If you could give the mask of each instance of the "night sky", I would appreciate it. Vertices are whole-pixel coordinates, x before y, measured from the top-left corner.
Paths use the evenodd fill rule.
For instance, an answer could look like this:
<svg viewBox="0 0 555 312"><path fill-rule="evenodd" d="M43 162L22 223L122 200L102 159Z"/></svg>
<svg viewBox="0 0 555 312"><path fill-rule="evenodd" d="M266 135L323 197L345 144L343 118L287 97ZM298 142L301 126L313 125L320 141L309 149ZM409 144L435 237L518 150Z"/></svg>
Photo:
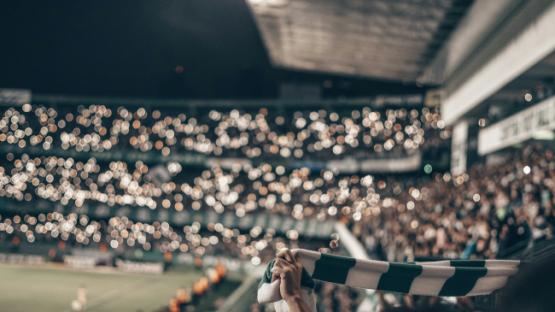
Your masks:
<svg viewBox="0 0 555 312"><path fill-rule="evenodd" d="M273 98L278 96L281 82L309 83L323 86L323 96L329 97L422 92L421 88L411 85L348 77L281 70L272 67L250 12L243 0L201 0L67 1L33 1L3 1L0 5L0 88L27 88L38 94L173 98Z"/></svg>

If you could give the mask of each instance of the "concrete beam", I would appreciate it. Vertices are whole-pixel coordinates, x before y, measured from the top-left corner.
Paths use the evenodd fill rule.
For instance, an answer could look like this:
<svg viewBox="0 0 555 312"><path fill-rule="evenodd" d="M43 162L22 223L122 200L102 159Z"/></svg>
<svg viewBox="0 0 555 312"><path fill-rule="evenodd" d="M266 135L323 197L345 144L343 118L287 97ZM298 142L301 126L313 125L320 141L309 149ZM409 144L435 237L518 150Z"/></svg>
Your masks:
<svg viewBox="0 0 555 312"><path fill-rule="evenodd" d="M530 1L504 25L503 29L498 32L498 37L490 40L491 45L484 48L484 55L478 55L474 64L470 63L466 74L458 78L451 78L445 89L446 95L441 108L442 114L447 124L451 124L523 73L539 62L555 50L555 1ZM495 40L501 41L508 38L503 45Z"/></svg>
<svg viewBox="0 0 555 312"><path fill-rule="evenodd" d="M437 54L434 59L421 74L417 81L423 84L433 84L438 85L444 83L456 69L460 67L463 63L471 54L494 30L507 16L516 7L523 1L521 0L505 0L501 1L481 0L477 0L472 6L452 34L451 37Z"/></svg>

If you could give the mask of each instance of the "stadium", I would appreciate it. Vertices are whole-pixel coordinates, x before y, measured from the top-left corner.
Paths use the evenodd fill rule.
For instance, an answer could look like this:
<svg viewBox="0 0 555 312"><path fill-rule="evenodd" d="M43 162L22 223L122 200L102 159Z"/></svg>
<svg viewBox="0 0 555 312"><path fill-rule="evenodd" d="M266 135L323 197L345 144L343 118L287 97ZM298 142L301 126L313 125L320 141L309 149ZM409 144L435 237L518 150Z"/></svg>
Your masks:
<svg viewBox="0 0 555 312"><path fill-rule="evenodd" d="M0 311L161 311L174 312L209 311L233 312L306 311L336 312L445 311L555 311L555 0L291 0L139 1L21 1L1 3L0 110Z"/></svg>

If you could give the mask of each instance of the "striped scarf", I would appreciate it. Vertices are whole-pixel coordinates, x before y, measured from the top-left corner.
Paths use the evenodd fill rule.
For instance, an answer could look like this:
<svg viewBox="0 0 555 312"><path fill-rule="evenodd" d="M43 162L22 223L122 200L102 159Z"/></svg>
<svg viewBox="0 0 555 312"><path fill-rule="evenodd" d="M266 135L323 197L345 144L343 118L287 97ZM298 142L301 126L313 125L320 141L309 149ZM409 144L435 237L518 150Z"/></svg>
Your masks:
<svg viewBox="0 0 555 312"><path fill-rule="evenodd" d="M440 296L468 296L485 295L503 287L507 282L509 277L517 272L520 262L516 260L451 260L411 263L400 263L358 259L327 254L301 249L295 249L291 251L303 265L301 285L304 289L312 289L314 285L313 279L360 288L417 295ZM257 297L259 303L269 303L281 300L279 288L279 279L271 283L274 260L268 266L259 285Z"/></svg>

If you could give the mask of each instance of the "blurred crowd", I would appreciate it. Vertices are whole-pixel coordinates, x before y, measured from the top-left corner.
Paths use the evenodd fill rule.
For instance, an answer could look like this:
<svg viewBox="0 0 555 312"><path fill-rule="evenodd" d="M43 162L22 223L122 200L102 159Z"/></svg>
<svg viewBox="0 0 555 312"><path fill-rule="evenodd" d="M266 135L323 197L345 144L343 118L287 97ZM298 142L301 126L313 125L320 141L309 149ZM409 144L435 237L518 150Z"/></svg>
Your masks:
<svg viewBox="0 0 555 312"><path fill-rule="evenodd" d="M81 162L70 157L44 156L31 157L24 153L20 158L8 152L4 165L0 165L0 197L27 202L42 199L78 208L86 204L98 203L112 206L125 205L152 209L193 210L211 210L217 213L232 211L240 218L251 212L267 212L292 216L297 219L315 217L321 220L329 218L352 217L354 221L360 221L364 211L380 203L381 195L390 192L401 195L404 182L389 177L376 179L371 175L340 175L331 170L315 171L306 167L290 170L281 165L273 166L269 163L254 164L237 162L227 169L215 164L209 169L183 168L179 163L173 162L152 168L141 160L131 164L121 161L98 163L94 157Z"/></svg>
<svg viewBox="0 0 555 312"><path fill-rule="evenodd" d="M177 211L189 210L214 211L219 214L230 211L240 218L251 213L266 213L288 215L299 220L310 218L339 220L349 224L371 253L388 260L409 260L421 257L444 257L448 258L493 257L500 251L528 238L552 235L554 161L551 149L530 146L501 159L499 163L475 164L466 175L453 177L448 173L438 173L428 176L400 176L346 175L329 170L316 171L304 166L295 170L266 162L255 164L236 162L227 167L214 164L210 169L184 168L177 161L151 167L145 162L106 161L102 163L91 157L81 161L70 157L16 155L8 152L0 169L0 198L22 202L32 202L39 199L77 208L89 203L97 203L112 206L128 206ZM263 235L263 229L252 228L256 235ZM294 240L299 236L291 232L288 238ZM86 241L81 235L78 242Z"/></svg>
<svg viewBox="0 0 555 312"><path fill-rule="evenodd" d="M466 174L454 177L447 173L389 175L345 174L328 169L316 170L306 166L290 167L271 160L288 158L307 160L349 157L370 158L403 155L442 144L450 136L436 110L428 108L371 110L367 108L357 109L282 112L263 108L254 112L234 110L212 110L182 113L121 107L114 109L101 105L81 106L75 111L27 105L6 109L0 120L0 147L11 146L21 150L2 154L0 164L0 198L30 208L38 200L51 202L54 207L74 207L74 213L0 211L0 241L8 243L15 253L22 243L63 242L62 246L91 246L118 251L137 248L172 253L192 253L199 258L205 255L224 255L249 261L256 266L268 261L283 247L305 247L327 251L337 249L338 237L333 235L328 241L311 241L293 230L281 236L274 229L255 226L247 232L225 226L217 221L202 227L198 221L179 228L169 221L139 222L126 216L111 216L96 220L81 209L93 204L173 211L213 211L219 214L231 212L240 218L257 213L289 216L295 219L337 220L346 223L367 249L371 257L389 261L408 261L447 258L493 258L509 254L512 249L539 238L552 238L555 224L555 156L551 146L529 145L519 150L493 156L470 167ZM226 164L216 162L208 168L194 167L172 160L153 163L141 160L97 159L87 152L129 152L134 151L165 156L189 152L216 157L236 157L261 160L254 163L237 161ZM359 300L357 291L324 283L317 288L321 312L350 310ZM39 149L33 153L28 151L32 146Z"/></svg>
<svg viewBox="0 0 555 312"><path fill-rule="evenodd" d="M8 252L18 253L23 245L34 244L48 244L56 246L49 251L48 257L55 261L62 261L64 254L71 253L71 247L86 247L95 248L105 251L109 249L123 255L126 251L138 249L145 251L158 251L170 255L174 253L190 253L197 257L201 258L206 255L224 255L228 257L249 261L254 265L258 265L271 259L277 250L288 246L285 239L281 237L274 237L274 231L268 231L263 234L260 228L255 227L248 233L242 233L238 230L224 227L221 223L211 224L206 228L202 228L200 224L196 222L179 229L173 227L167 222L155 222L151 224L131 221L126 217L113 217L108 220L91 220L85 215L72 214L65 216L56 212L45 214L41 213L36 217L30 215L7 217L0 218L0 242L7 243Z"/></svg>
<svg viewBox="0 0 555 312"><path fill-rule="evenodd" d="M212 156L256 158L262 155L266 158L319 159L341 158L346 155L363 157L374 156L401 155L414 152L424 144L426 129L443 129L444 125L437 110L432 108L386 108L378 110L368 108L329 110L325 109L306 111L261 108L257 110L223 110L192 108L186 111L173 109L161 110L139 107L134 108L124 107L112 108L102 105L57 108L26 104L20 107L11 107L5 110L0 121L0 144L8 144L24 148L28 146L40 147L45 150L73 150L79 152L125 151L156 152L164 156L178 153L191 152Z"/></svg>
<svg viewBox="0 0 555 312"><path fill-rule="evenodd" d="M495 258L497 255L507 253L516 245L526 244L533 239L552 238L555 224L555 197L555 160L553 150L550 146L545 147L531 145L497 158L492 157L488 163L481 163L473 165L467 174L452 178L448 173L435 175L430 181L407 186L402 193L394 198L383 198L381 203L364 215L361 222L352 222L353 232L360 237L371 254L390 261L402 261L429 258Z"/></svg>

